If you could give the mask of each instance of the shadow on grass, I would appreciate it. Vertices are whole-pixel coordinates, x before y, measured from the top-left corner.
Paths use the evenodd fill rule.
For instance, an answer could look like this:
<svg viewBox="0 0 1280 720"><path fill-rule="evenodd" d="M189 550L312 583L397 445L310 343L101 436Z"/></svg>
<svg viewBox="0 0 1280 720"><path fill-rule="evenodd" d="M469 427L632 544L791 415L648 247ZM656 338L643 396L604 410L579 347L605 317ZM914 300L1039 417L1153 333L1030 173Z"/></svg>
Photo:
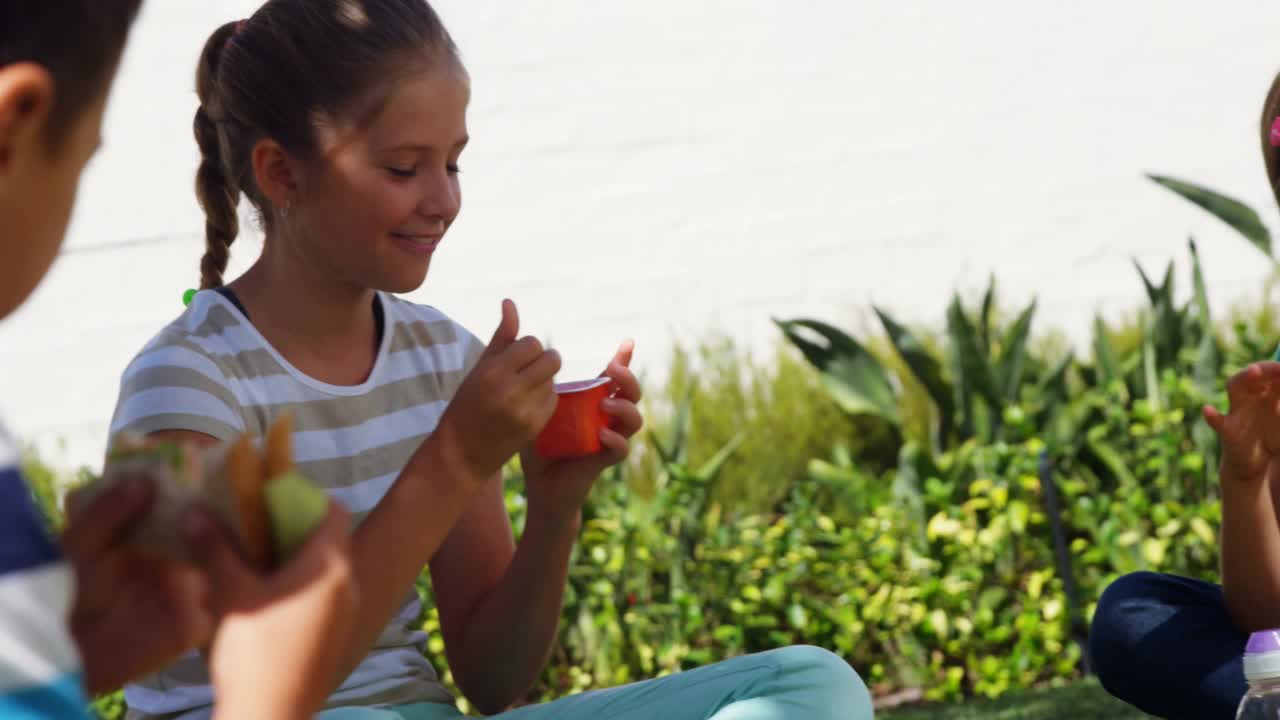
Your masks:
<svg viewBox="0 0 1280 720"><path fill-rule="evenodd" d="M1146 715L1111 697L1092 679L1063 687L1011 693L996 700L947 705L929 705L877 712L876 718L886 720L1143 720L1149 720L1151 716Z"/></svg>

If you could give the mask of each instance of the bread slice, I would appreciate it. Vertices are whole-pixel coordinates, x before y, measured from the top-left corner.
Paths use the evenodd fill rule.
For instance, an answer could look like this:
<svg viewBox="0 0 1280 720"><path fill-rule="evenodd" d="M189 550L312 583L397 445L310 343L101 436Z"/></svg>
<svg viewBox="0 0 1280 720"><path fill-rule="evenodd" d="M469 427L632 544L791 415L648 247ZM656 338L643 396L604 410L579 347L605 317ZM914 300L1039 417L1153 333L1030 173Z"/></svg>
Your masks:
<svg viewBox="0 0 1280 720"><path fill-rule="evenodd" d="M228 450L222 471L222 479L230 496L230 509L238 526L242 548L252 565L261 570L269 569L273 565L274 559L270 519L265 501L264 490L266 478L264 464L251 439L246 435L239 438Z"/></svg>
<svg viewBox="0 0 1280 720"><path fill-rule="evenodd" d="M67 511L72 518L82 511L101 494L122 480L134 476L148 476L154 479L154 492L150 511L130 532L130 541L139 548L158 555L179 560L189 559L181 528L181 518L187 507L205 495L204 475L212 457L212 453L176 443L158 441L138 435L122 434L113 443L103 476L78 489L67 497Z"/></svg>
<svg viewBox="0 0 1280 720"><path fill-rule="evenodd" d="M269 429L267 435L264 449L266 465L266 479L269 481L292 471L294 467L292 442L293 420L290 414L286 413L281 415Z"/></svg>

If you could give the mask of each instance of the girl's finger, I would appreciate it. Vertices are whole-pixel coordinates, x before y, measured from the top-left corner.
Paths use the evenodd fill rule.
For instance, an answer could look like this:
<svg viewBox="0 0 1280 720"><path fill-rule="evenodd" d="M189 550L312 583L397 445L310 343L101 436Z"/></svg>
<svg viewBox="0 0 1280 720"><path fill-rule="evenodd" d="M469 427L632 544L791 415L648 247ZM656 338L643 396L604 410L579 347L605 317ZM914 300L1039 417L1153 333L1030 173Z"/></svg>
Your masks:
<svg viewBox="0 0 1280 720"><path fill-rule="evenodd" d="M1202 409L1203 416L1207 423L1214 431L1220 435L1223 433L1225 426L1225 417L1215 408L1209 405L1205 405Z"/></svg>
<svg viewBox="0 0 1280 720"><path fill-rule="evenodd" d="M628 369L634 355L635 344L634 340L628 339L623 342L615 355L614 362Z"/></svg>
<svg viewBox="0 0 1280 720"><path fill-rule="evenodd" d="M556 374L560 371L562 363L559 353L553 349L544 352L531 362L523 367L519 373L522 380L526 387L533 387L553 380Z"/></svg>
<svg viewBox="0 0 1280 720"><path fill-rule="evenodd" d="M1226 387L1229 399L1233 407L1239 406L1257 397L1259 385L1266 375L1260 363L1254 363L1234 375L1228 382Z"/></svg>
<svg viewBox="0 0 1280 720"><path fill-rule="evenodd" d="M625 438L629 438L635 435L643 426L643 418L637 406L630 401L617 399L605 399L602 404L602 408L611 418L610 429Z"/></svg>
<svg viewBox="0 0 1280 720"><path fill-rule="evenodd" d="M600 439L611 464L616 464L626 459L629 454L630 448L628 440L618 433L610 429L606 428L601 430Z"/></svg>
<svg viewBox="0 0 1280 720"><path fill-rule="evenodd" d="M604 374L613 381L614 396L627 400L633 403L638 403L641 399L642 392L638 380L629 368L616 362L611 362Z"/></svg>

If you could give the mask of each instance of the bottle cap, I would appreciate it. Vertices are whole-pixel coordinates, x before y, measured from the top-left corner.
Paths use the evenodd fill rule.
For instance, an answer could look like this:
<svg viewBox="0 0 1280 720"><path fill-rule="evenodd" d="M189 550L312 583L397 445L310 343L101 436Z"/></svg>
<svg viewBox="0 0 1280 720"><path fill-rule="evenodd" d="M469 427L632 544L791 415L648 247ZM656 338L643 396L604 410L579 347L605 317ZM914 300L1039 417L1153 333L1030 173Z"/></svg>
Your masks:
<svg viewBox="0 0 1280 720"><path fill-rule="evenodd" d="M1251 633L1243 658L1244 674L1247 681L1280 679L1280 628Z"/></svg>

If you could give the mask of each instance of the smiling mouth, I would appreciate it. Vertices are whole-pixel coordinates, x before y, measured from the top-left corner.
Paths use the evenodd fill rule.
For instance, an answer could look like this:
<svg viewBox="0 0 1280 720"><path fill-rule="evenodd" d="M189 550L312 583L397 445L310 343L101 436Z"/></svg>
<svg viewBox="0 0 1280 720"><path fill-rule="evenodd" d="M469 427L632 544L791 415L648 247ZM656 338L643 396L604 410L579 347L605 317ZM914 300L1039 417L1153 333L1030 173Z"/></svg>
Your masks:
<svg viewBox="0 0 1280 720"><path fill-rule="evenodd" d="M429 246L437 244L442 237L438 235L417 235L393 232L390 236L408 242L424 246Z"/></svg>

